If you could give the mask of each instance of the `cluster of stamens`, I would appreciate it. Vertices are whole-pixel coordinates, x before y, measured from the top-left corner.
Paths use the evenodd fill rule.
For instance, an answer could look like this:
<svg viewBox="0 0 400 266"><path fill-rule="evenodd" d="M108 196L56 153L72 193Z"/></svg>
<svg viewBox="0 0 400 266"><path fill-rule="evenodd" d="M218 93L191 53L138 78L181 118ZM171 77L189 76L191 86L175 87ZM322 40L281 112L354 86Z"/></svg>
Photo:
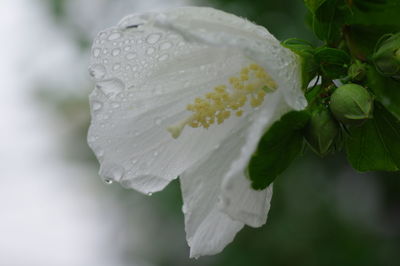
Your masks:
<svg viewBox="0 0 400 266"><path fill-rule="evenodd" d="M249 99L250 106L254 108L259 106L263 103L266 93L274 91L277 87L276 83L262 67L256 64L251 64L240 71L240 77L233 76L229 78L229 85L220 85L215 87L212 92L207 93L204 97L197 97L192 104L188 104L186 109L194 113L177 125L169 127L168 130L174 138L178 137L186 125L195 128L202 127L206 129L216 123L221 124L233 114L239 117L243 115L244 110L242 109Z"/></svg>

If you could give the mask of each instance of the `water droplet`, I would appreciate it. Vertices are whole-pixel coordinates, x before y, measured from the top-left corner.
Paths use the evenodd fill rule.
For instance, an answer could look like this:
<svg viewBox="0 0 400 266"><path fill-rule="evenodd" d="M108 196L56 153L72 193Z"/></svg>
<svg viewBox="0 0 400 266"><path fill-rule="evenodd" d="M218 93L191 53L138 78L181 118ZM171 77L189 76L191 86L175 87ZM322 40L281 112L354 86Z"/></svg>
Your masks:
<svg viewBox="0 0 400 266"><path fill-rule="evenodd" d="M187 213L188 209L186 204L183 204L182 207L182 211L185 215Z"/></svg>
<svg viewBox="0 0 400 266"><path fill-rule="evenodd" d="M100 38L106 38L107 34L105 32L101 32L99 35Z"/></svg>
<svg viewBox="0 0 400 266"><path fill-rule="evenodd" d="M101 109L103 105L102 104L102 103L97 101L93 101L92 104L92 109L93 111L97 111Z"/></svg>
<svg viewBox="0 0 400 266"><path fill-rule="evenodd" d="M126 56L127 59L130 60L134 59L136 56L136 54L134 53L128 53Z"/></svg>
<svg viewBox="0 0 400 266"><path fill-rule="evenodd" d="M152 196L153 194L154 193L150 192L146 194L149 196Z"/></svg>
<svg viewBox="0 0 400 266"><path fill-rule="evenodd" d="M108 40L112 41L115 40L116 40L122 37L122 34L118 32L115 32L111 34L108 38Z"/></svg>
<svg viewBox="0 0 400 266"><path fill-rule="evenodd" d="M115 108L116 109L120 107L120 104L116 102L112 103L112 108ZM114 126L115 126L115 125L114 124Z"/></svg>
<svg viewBox="0 0 400 266"><path fill-rule="evenodd" d="M160 46L161 51L162 50L166 50L172 47L172 44L169 42L165 42L164 44L163 42Z"/></svg>
<svg viewBox="0 0 400 266"><path fill-rule="evenodd" d="M131 46L128 46L124 47L124 50L127 51L131 49Z"/></svg>
<svg viewBox="0 0 400 266"><path fill-rule="evenodd" d="M153 44L157 42L159 42L157 41L161 38L161 34L156 33L152 33L154 34L150 34L147 38L146 40L149 44Z"/></svg>
<svg viewBox="0 0 400 266"><path fill-rule="evenodd" d="M154 157L156 157L160 154L158 153L160 152L156 151L153 153Z"/></svg>
<svg viewBox="0 0 400 266"><path fill-rule="evenodd" d="M162 55L157 59L160 61L166 61L164 60L168 59L169 55L168 54L164 54Z"/></svg>
<svg viewBox="0 0 400 266"><path fill-rule="evenodd" d="M96 85L97 88L101 90L104 94L111 96L113 95L114 96L123 90L125 86L123 82L121 80L117 79L109 79L111 80L107 80L99 82Z"/></svg>
<svg viewBox="0 0 400 266"><path fill-rule="evenodd" d="M155 48L151 47L147 49L146 52L149 56L150 55L154 53L155 52Z"/></svg>
<svg viewBox="0 0 400 266"><path fill-rule="evenodd" d="M135 160L132 160L132 164L136 164L137 163L137 159L133 159Z"/></svg>
<svg viewBox="0 0 400 266"><path fill-rule="evenodd" d="M120 69L121 65L119 63L115 63L117 64L114 64L113 69L114 71Z"/></svg>
<svg viewBox="0 0 400 266"><path fill-rule="evenodd" d="M157 125L161 125L162 121L162 119L158 117L159 118L155 118L154 123Z"/></svg>
<svg viewBox="0 0 400 266"><path fill-rule="evenodd" d="M103 176L105 182L107 180L111 181L120 181L124 174L125 174L125 170L122 166L114 164L107 164L103 166L100 171L100 175Z"/></svg>
<svg viewBox="0 0 400 266"><path fill-rule="evenodd" d="M113 56L118 56L120 53L121 52L119 48L114 48L116 49L113 49L111 53L112 53Z"/></svg>
<svg viewBox="0 0 400 266"><path fill-rule="evenodd" d="M110 179L104 179L104 183L108 185L110 185L114 182Z"/></svg>
<svg viewBox="0 0 400 266"><path fill-rule="evenodd" d="M106 73L106 70L104 66L100 64L96 64L89 67L89 72L91 76L95 79L100 79L104 77Z"/></svg>
<svg viewBox="0 0 400 266"><path fill-rule="evenodd" d="M108 53L108 49L106 48L103 49L103 54L107 54Z"/></svg>
<svg viewBox="0 0 400 266"><path fill-rule="evenodd" d="M92 52L94 57L98 57L101 51L101 49L99 48L94 48Z"/></svg>

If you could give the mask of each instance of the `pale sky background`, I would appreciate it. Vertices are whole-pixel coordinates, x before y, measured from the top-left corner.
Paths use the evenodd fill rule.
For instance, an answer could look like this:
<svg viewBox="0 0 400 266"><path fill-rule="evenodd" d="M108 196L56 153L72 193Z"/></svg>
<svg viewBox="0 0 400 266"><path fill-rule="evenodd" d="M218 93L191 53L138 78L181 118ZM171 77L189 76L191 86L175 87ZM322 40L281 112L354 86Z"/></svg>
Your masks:
<svg viewBox="0 0 400 266"><path fill-rule="evenodd" d="M63 125L48 107L41 106L34 96L37 82L62 91L56 93L71 95L83 95L91 85L87 71L87 54L82 53L69 31L56 24L51 16L45 1L36 0L1 0L0 7L0 85L1 90L0 105L1 120L0 127L0 199L1 203L0 208L0 265L44 265L66 266L91 265L127 265L113 247L117 244L113 235L119 223L120 211L115 198L92 169L83 165L71 164L62 159L62 142L69 125ZM117 23L120 18L129 13L171 6L182 5L184 1L165 1L161 0L129 1L74 0L68 1L67 14L74 16L74 26L87 33L90 38L103 28ZM151 210L135 210L138 214L130 229L136 237L132 240L138 249L146 249L146 224L141 220L152 216ZM136 265L152 265L138 257Z"/></svg>

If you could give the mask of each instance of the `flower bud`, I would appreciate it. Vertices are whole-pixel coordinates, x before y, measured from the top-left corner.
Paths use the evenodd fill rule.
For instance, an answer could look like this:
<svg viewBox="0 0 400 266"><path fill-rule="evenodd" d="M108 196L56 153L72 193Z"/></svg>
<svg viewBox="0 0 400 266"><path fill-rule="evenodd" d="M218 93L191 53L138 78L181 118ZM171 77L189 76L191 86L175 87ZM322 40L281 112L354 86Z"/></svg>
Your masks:
<svg viewBox="0 0 400 266"><path fill-rule="evenodd" d="M377 69L381 74L387 77L392 77L400 80L400 33L396 34L389 34L382 37L378 43L377 48L372 58Z"/></svg>
<svg viewBox="0 0 400 266"><path fill-rule="evenodd" d="M365 88L359 85L355 84L346 84L336 89L332 95L330 101L330 108L333 114L337 120L346 124L353 125L359 125L367 119L372 118L373 112L373 98Z"/></svg>
<svg viewBox="0 0 400 266"><path fill-rule="evenodd" d="M328 154L333 151L335 142L337 137L339 133L339 125L328 110L324 108L320 108L322 109L315 110L312 114L308 124L305 130L304 136L312 150L322 157Z"/></svg>
<svg viewBox="0 0 400 266"><path fill-rule="evenodd" d="M366 72L366 65L357 60L356 62L349 67L348 73L349 77L353 80L360 81L364 79Z"/></svg>

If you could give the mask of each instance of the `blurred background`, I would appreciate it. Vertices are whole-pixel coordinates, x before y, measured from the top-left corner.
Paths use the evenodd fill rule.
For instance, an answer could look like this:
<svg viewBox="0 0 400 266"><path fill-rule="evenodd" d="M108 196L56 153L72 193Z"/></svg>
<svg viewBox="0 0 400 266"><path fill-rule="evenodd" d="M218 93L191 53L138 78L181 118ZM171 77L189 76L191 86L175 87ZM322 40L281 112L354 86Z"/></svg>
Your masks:
<svg viewBox="0 0 400 266"><path fill-rule="evenodd" d="M400 265L400 174L375 173L359 174L349 168L342 153L322 160L308 153L296 161L275 183L274 194L267 224L260 229L245 228L225 250L218 255L194 260L188 258L189 252L185 238L179 184L176 180L164 191L149 197L122 188L117 184L105 185L97 175L98 165L86 142L86 134L89 122L88 96L93 86L87 71L91 41L99 30L116 24L125 14L185 5L198 5L213 6L240 15L265 26L280 40L296 37L315 42L311 33L304 23L306 10L301 0L205 0L1 0L0 6L0 112L2 116L0 126L0 265L84 266L121 265L145 266L228 265L295 265L299 266L322 265Z"/></svg>

